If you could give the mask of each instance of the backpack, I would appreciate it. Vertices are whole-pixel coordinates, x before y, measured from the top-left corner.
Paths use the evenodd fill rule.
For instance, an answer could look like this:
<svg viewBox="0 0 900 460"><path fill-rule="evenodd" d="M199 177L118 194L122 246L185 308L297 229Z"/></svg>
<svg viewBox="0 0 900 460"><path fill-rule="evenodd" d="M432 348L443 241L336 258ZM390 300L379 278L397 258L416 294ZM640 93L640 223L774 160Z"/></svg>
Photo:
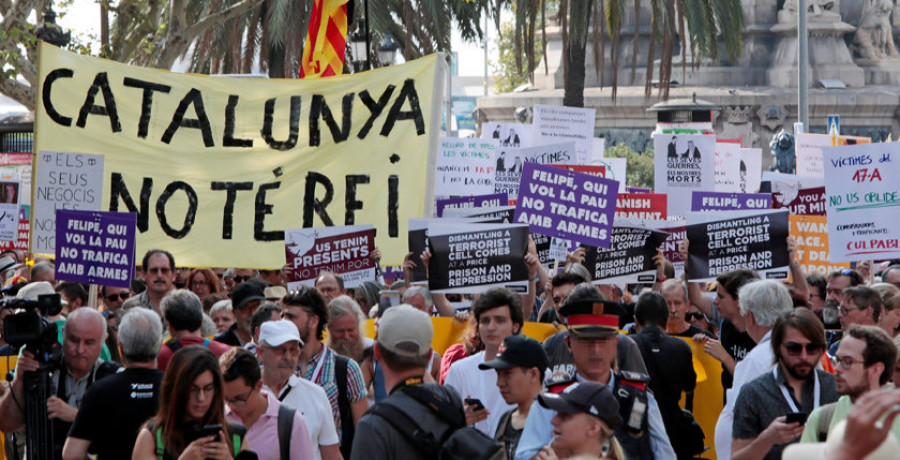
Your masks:
<svg viewBox="0 0 900 460"><path fill-rule="evenodd" d="M170 350L173 354L184 346L182 342L176 338L171 338L164 343ZM204 339L203 345L204 349L209 347L210 339Z"/></svg>
<svg viewBox="0 0 900 460"><path fill-rule="evenodd" d="M291 437L293 426L295 410L284 405L280 405L278 414L277 427L277 431L279 443L280 456L281 460L289 460L290 456L290 451Z"/></svg>
<svg viewBox="0 0 900 460"><path fill-rule="evenodd" d="M341 431L340 450L345 459L349 459L355 431L350 402L347 395L348 377L348 358L334 352L334 364L335 380L338 390L338 406L341 419Z"/></svg>
<svg viewBox="0 0 900 460"><path fill-rule="evenodd" d="M418 422L413 420L405 411L387 399L371 408L369 412L382 418L397 430L424 455L428 458L443 460L499 460L506 457L501 444L472 427L466 425L464 413L439 395L422 386L406 386L401 391L430 410L449 427L439 440L434 433L422 430Z"/></svg>

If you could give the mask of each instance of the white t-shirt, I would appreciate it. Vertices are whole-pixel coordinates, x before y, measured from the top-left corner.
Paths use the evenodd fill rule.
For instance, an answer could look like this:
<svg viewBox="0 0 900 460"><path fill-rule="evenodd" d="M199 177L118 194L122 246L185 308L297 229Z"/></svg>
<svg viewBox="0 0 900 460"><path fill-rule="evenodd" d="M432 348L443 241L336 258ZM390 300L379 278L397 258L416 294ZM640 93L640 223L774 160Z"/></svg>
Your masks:
<svg viewBox="0 0 900 460"><path fill-rule="evenodd" d="M316 460L321 460L321 454L319 446L327 446L336 445L340 442L335 428L331 405L323 388L305 379L292 375L285 386L278 395L278 399L287 407L299 410L304 417L311 440L317 446L314 450Z"/></svg>
<svg viewBox="0 0 900 460"><path fill-rule="evenodd" d="M489 412L489 416L486 420L476 423L474 427L493 439L500 417L507 411L517 406L508 404L504 401L497 386L497 375L494 369L480 370L477 365L485 362L485 353L484 351L452 363L444 383L454 388L462 398L478 398Z"/></svg>

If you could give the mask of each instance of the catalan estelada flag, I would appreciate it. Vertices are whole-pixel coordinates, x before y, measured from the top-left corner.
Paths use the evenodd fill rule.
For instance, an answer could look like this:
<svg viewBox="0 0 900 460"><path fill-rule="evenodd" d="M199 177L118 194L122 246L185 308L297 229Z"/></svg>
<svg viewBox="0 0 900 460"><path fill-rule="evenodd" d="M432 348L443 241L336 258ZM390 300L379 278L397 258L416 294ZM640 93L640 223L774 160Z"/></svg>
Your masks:
<svg viewBox="0 0 900 460"><path fill-rule="evenodd" d="M299 76L301 78L318 78L343 74L343 64L345 53L348 23L347 16L347 0L315 0L311 14L302 59Z"/></svg>

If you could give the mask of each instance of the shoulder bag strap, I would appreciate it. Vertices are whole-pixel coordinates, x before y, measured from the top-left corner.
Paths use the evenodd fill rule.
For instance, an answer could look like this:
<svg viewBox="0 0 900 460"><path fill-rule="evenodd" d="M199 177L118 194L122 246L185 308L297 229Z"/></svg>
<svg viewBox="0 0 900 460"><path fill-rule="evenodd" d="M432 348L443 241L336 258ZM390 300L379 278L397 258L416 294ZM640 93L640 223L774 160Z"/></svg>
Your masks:
<svg viewBox="0 0 900 460"><path fill-rule="evenodd" d="M349 398L347 393L348 387L348 373L349 359L336 353L334 355L334 364L335 380L338 390L338 406L341 419L341 447L345 457L349 457L350 450L354 433L354 426L352 413Z"/></svg>
<svg viewBox="0 0 900 460"><path fill-rule="evenodd" d="M403 435L408 441L419 449L428 458L432 458L437 459L439 456L440 446L435 438L433 433L422 430L418 424L412 420L410 416L401 409L386 401L382 401L371 408L369 412L382 418Z"/></svg>
<svg viewBox="0 0 900 460"><path fill-rule="evenodd" d="M281 460L289 460L290 454L290 449L291 437L293 426L295 410L284 405L280 405L279 409L277 427L280 450L280 456Z"/></svg>
<svg viewBox="0 0 900 460"><path fill-rule="evenodd" d="M833 418L837 404L836 402L823 405L820 407L819 411L817 427L818 442L825 442L827 439L830 423Z"/></svg>

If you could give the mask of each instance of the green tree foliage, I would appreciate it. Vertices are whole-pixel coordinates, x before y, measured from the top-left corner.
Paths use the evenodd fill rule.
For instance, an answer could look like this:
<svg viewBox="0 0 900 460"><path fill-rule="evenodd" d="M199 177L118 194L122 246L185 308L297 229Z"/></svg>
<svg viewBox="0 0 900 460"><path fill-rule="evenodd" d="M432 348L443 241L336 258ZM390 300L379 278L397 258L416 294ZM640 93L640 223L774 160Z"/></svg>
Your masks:
<svg viewBox="0 0 900 460"><path fill-rule="evenodd" d="M533 74L543 57L543 51L539 44L534 45L535 64L531 69L517 66L516 59L517 54L515 46L515 29L513 23L507 22L502 25L497 43L499 54L499 59L491 63L492 78L495 83L495 87L499 93L509 92L522 84L533 82Z"/></svg>
<svg viewBox="0 0 900 460"><path fill-rule="evenodd" d="M625 145L619 145L606 148L603 156L617 158L625 158L627 166L626 173L626 183L630 186L654 189L654 153L652 149L643 152L638 152Z"/></svg>

